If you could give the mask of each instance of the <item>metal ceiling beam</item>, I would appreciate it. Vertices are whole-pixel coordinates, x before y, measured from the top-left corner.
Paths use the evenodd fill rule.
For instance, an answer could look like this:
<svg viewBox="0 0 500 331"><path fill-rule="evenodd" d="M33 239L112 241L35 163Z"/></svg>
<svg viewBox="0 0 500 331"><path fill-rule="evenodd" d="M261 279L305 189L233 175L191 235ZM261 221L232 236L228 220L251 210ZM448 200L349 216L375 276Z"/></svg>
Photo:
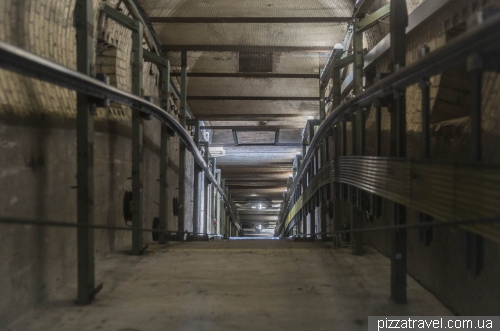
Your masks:
<svg viewBox="0 0 500 331"><path fill-rule="evenodd" d="M213 78L266 78L278 78L301 79L318 79L320 75L316 74L299 74L277 73L211 73L193 72L188 73L188 77ZM171 76L176 77L180 77L180 72L176 73L172 73Z"/></svg>
<svg viewBox="0 0 500 331"><path fill-rule="evenodd" d="M276 121L288 119L293 118L301 119L302 118L306 118L315 114L312 110L311 112L305 112L301 114L254 114L250 113L240 114L223 114L217 113L197 114L197 119L204 121L221 121L225 120L236 121ZM301 120L301 124L303 123Z"/></svg>
<svg viewBox="0 0 500 331"><path fill-rule="evenodd" d="M358 0L356 6L355 5L354 17L359 18L364 18L372 6L374 4L375 0Z"/></svg>
<svg viewBox="0 0 500 331"><path fill-rule="evenodd" d="M282 185L278 185L268 186L270 185L262 186L248 186L240 185L230 185L230 187L232 190L236 190L238 189L242 190L246 189L251 190L262 190L271 189L282 188L280 189L286 188L286 183L285 185L281 184Z"/></svg>
<svg viewBox="0 0 500 331"><path fill-rule="evenodd" d="M215 23L234 23L238 24L243 23L342 23L351 21L353 17L150 17L149 20L152 23L202 23L206 24Z"/></svg>
<svg viewBox="0 0 500 331"><path fill-rule="evenodd" d="M253 52L257 53L288 52L313 52L315 53L330 52L333 46L334 45L324 46L273 46L251 45L162 45L162 50L166 52L171 51L171 52L192 51L221 52Z"/></svg>
<svg viewBox="0 0 500 331"><path fill-rule="evenodd" d="M274 132L278 130L295 129L302 129L302 126L293 126L285 125L283 126L200 126L201 131L202 130L232 130L242 132L250 132L265 131Z"/></svg>
<svg viewBox="0 0 500 331"><path fill-rule="evenodd" d="M321 99L318 97L290 97L268 96L188 96L186 100L199 100L218 101L222 100L237 101L318 101Z"/></svg>
<svg viewBox="0 0 500 331"><path fill-rule="evenodd" d="M360 20L356 23L357 28L356 31L362 33L360 32L364 32L375 25L380 21L390 16L390 4L387 4L365 18Z"/></svg>
<svg viewBox="0 0 500 331"><path fill-rule="evenodd" d="M414 30L438 11L448 4L452 2L452 0L434 0L430 1L425 1L411 13L408 17L409 22L405 32L408 34ZM386 35L369 53L365 55L364 60L364 66L365 70L372 65L383 55L389 50L390 46L390 35Z"/></svg>
<svg viewBox="0 0 500 331"><path fill-rule="evenodd" d="M278 143L280 144L276 145L273 143L254 143L256 144L251 143L243 144L239 143L236 147L240 147L245 146L243 147L259 146L263 147L264 146L273 147L277 146L288 147L301 147L303 143ZM218 143L214 143L210 146L215 147L235 147L235 145L233 144L224 143L216 144Z"/></svg>

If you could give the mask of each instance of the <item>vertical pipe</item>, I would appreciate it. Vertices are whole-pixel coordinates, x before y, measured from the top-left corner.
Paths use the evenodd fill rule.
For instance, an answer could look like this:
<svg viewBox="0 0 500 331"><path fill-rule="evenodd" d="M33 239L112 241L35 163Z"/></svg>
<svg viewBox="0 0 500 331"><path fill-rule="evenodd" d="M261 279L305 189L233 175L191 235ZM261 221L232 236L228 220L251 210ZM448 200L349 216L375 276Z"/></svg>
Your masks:
<svg viewBox="0 0 500 331"><path fill-rule="evenodd" d="M141 229L143 225L143 200L143 174L144 170L143 165L143 125L141 113L138 109L132 109L132 199L133 203L132 218L132 226L137 229ZM143 27L140 22L136 22L138 28L132 32L132 93L138 96L142 96L142 86L143 74L142 70L143 52ZM132 233L132 253L138 255L143 252L143 232L135 229Z"/></svg>
<svg viewBox="0 0 500 331"><path fill-rule="evenodd" d="M178 198L180 207L178 217L178 232L184 232L185 226L185 215L186 207L185 209L186 201L185 192L186 162L186 148L183 142L179 138L179 190L178 192L179 198ZM186 125L187 99L187 52L182 50L181 55L181 94L179 118L181 126L185 129Z"/></svg>
<svg viewBox="0 0 500 331"><path fill-rule="evenodd" d="M90 103L87 95L77 92L77 221L79 225L92 225L94 221L94 163L93 159L94 151L94 121L93 117L94 105ZM77 302L81 305L89 304L93 298L95 285L95 272L94 239L93 229L78 226L77 235L78 250L77 254L78 262L78 285ZM93 1L89 0L77 0L75 11L75 20L77 44L77 68L79 72L88 75L93 75L94 59L94 46L93 29L89 32L88 27L94 27Z"/></svg>
<svg viewBox="0 0 500 331"><path fill-rule="evenodd" d="M166 231L167 230L168 212L168 152L169 137L168 130L168 126L162 122L161 125L161 135L160 158L160 213L159 217L160 221L158 229ZM166 66L162 68L161 93L162 108L169 112L170 110L170 61ZM166 244L166 232L161 232L159 238L159 244Z"/></svg>

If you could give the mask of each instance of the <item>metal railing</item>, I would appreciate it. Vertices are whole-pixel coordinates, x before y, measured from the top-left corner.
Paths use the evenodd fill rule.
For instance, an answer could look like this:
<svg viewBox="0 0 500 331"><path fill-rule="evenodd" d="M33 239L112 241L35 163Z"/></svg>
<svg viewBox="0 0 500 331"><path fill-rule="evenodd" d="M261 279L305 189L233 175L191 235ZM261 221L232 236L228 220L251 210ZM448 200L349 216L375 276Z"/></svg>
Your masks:
<svg viewBox="0 0 500 331"><path fill-rule="evenodd" d="M223 198L227 203L232 219L236 220L236 213L226 193L215 178L189 133L180 125L176 119L163 109L137 96L124 91L93 78L80 73L63 66L42 58L0 40L0 67L17 73L82 93L98 99L107 99L110 101L139 110L156 118L161 122L165 123L171 129L177 133L188 149L192 154L196 163L200 166L207 176L209 180L220 193ZM241 230L241 226L236 222L233 223Z"/></svg>
<svg viewBox="0 0 500 331"><path fill-rule="evenodd" d="M480 70L499 70L500 62L495 59L495 51L500 50L500 15L497 14L485 20L480 24L471 28L445 45L422 58L403 68L376 83L355 97L340 105L329 114L318 128L314 136L292 183L284 200L284 208L277 226L276 233L278 234L283 232L288 214L293 206L292 198L296 195L301 181L328 131L338 122L355 110L370 106L375 102L393 95L399 90L403 90L413 84L419 84L422 80L464 63L479 62Z"/></svg>

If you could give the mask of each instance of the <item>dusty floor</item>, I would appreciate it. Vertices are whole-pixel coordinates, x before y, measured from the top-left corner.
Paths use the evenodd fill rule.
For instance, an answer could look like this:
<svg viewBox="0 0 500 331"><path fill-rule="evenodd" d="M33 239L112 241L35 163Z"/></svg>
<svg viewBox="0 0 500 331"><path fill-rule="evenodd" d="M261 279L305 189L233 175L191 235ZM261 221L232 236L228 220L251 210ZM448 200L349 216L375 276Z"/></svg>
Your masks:
<svg viewBox="0 0 500 331"><path fill-rule="evenodd" d="M367 315L447 315L451 314L436 298L408 277L408 305L396 305L389 299L390 260L367 247L367 255L354 257L348 249L337 250L320 243L295 243L282 240L238 240L236 241L173 243L167 246L151 245L145 255L139 257L117 253L97 262L97 280L104 282L104 288L90 306L75 306L71 300L55 300L31 312L6 330L105 330L128 331L171 330L360 330L366 331Z"/></svg>

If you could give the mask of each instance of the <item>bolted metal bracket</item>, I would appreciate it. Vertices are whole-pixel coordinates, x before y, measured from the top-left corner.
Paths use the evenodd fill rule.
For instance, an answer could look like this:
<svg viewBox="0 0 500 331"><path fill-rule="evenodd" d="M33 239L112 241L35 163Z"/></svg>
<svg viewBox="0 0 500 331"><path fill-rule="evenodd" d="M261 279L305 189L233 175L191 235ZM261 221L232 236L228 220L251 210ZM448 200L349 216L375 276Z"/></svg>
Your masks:
<svg viewBox="0 0 500 331"><path fill-rule="evenodd" d="M89 97L89 101L96 106L94 107L96 108L105 107L109 107L110 105L110 100L107 98L103 98ZM108 85L110 84L110 80L108 75L99 73L100 74L96 74L96 79ZM95 114L95 108L92 112L92 114Z"/></svg>

